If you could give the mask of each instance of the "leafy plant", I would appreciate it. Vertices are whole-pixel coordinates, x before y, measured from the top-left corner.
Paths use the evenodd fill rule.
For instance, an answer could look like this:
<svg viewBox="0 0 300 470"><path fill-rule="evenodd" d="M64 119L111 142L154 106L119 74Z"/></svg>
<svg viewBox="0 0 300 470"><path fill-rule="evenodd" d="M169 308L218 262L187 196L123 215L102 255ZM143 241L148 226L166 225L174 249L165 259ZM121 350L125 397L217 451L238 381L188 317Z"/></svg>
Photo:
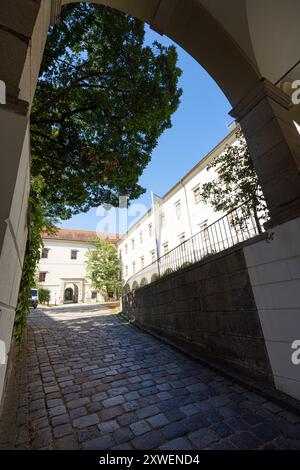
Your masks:
<svg viewBox="0 0 300 470"><path fill-rule="evenodd" d="M86 263L87 269L87 276L91 282L92 288L98 291L105 290L107 294L114 293L112 294L118 295L119 289L122 285L120 273L120 263L117 251L116 246L105 241L97 239L93 241L95 248L88 250L86 255L87 259Z"/></svg>
<svg viewBox="0 0 300 470"><path fill-rule="evenodd" d="M202 185L201 194L203 201L211 204L216 211L228 212L243 204L240 218L233 213L231 220L232 225L238 225L241 227L244 221L251 216L253 216L257 226L258 232L262 232L262 224L266 223L268 219L268 212L266 204L250 154L245 140L240 130L236 132L237 142L232 145L227 147L224 153L215 157L211 163L207 166L207 170L214 169L217 174L217 178Z"/></svg>
<svg viewBox="0 0 300 470"><path fill-rule="evenodd" d="M43 304L49 304L50 298L50 290L45 288L39 288L38 290L38 294L39 302Z"/></svg>
<svg viewBox="0 0 300 470"><path fill-rule="evenodd" d="M27 318L31 304L31 288L36 286L36 267L40 258L40 250L43 245L42 234L43 229L49 232L54 232L54 226L52 222L45 217L43 209L40 202L42 188L44 183L41 178L36 177L31 179L31 189L29 198L28 217L28 235L21 279L17 306L15 319L14 334L17 341L20 342L24 330L26 326Z"/></svg>

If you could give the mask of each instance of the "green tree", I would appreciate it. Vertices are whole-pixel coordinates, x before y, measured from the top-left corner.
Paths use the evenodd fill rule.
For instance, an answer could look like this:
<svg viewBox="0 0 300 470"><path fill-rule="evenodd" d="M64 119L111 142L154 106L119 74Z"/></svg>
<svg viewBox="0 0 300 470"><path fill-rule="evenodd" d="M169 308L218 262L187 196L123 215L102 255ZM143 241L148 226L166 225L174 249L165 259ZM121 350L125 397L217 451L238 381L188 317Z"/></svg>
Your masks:
<svg viewBox="0 0 300 470"><path fill-rule="evenodd" d="M40 303L45 304L49 304L50 298L50 290L42 287L38 289L38 296Z"/></svg>
<svg viewBox="0 0 300 470"><path fill-rule="evenodd" d="M171 124L171 116L178 107L181 93L177 83L182 71L176 66L177 55L175 47L165 47L156 42L151 46L144 46L144 26L142 22L128 15L104 6L83 3L63 6L60 24L50 28L31 114L32 175L42 178L45 182L41 196L45 214L63 219L77 213L105 203L117 206L119 194L128 196L129 200L138 198L145 190L138 184L138 179L150 159L159 137Z"/></svg>
<svg viewBox="0 0 300 470"><path fill-rule="evenodd" d="M87 267L87 275L91 282L92 288L98 291L105 290L108 294L111 293L117 294L122 284L120 273L120 263L117 252L116 246L105 241L104 241L98 239L94 241L95 248L88 250L86 263Z"/></svg>
<svg viewBox="0 0 300 470"><path fill-rule="evenodd" d="M214 169L218 177L207 183L203 184L201 194L203 201L212 205L215 210L219 211L228 212L242 205L242 216L233 217L232 224L240 224L250 216L254 217L259 234L262 230L262 224L266 223L268 219L268 212L266 204L250 154L245 140L240 130L236 132L237 143L226 147L224 154L216 156L207 167L207 170Z"/></svg>

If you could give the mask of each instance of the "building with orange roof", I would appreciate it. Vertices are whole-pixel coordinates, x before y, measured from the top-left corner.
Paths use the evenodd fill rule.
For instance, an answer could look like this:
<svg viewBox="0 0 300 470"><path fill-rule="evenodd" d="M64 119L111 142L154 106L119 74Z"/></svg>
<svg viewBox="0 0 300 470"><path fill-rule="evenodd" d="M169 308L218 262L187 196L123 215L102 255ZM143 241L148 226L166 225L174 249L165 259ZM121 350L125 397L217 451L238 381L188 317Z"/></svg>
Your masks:
<svg viewBox="0 0 300 470"><path fill-rule="evenodd" d="M108 233L83 230L59 229L52 233L43 232L42 237L44 242L44 246L41 251L41 256L37 271L38 285L50 290L50 303L54 304L71 303L89 303L106 300L104 293L93 290L87 277L86 266L86 255L88 251L94 247L93 241L98 238L109 243L116 244L119 239L119 235L114 233Z"/></svg>

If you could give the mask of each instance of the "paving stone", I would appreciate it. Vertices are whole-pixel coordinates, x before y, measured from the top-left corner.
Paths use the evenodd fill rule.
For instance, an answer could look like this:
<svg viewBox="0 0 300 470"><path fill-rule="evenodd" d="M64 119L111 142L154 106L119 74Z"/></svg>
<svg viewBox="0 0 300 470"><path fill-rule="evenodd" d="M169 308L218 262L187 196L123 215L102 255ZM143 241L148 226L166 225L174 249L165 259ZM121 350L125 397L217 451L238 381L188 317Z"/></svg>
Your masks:
<svg viewBox="0 0 300 470"><path fill-rule="evenodd" d="M133 433L129 427L120 427L120 428L115 431L114 430L113 436L114 440L116 443L117 444L121 444L133 439L134 438L134 434Z"/></svg>
<svg viewBox="0 0 300 470"><path fill-rule="evenodd" d="M102 421L110 420L122 414L123 412L123 408L119 405L117 406L116 406L101 410L99 414Z"/></svg>
<svg viewBox="0 0 300 470"><path fill-rule="evenodd" d="M219 440L219 436L213 431L208 429L209 428L204 428L190 434L188 437L189 439L195 447L197 449L202 449L206 447L210 444Z"/></svg>
<svg viewBox="0 0 300 470"><path fill-rule="evenodd" d="M224 422L214 425L211 429L211 430L217 434L220 438L225 438L231 435L232 435L233 432L231 428Z"/></svg>
<svg viewBox="0 0 300 470"><path fill-rule="evenodd" d="M99 422L99 418L97 414L92 414L90 415L85 416L75 419L73 422L73 426L78 428L81 429L86 427L91 426L98 423Z"/></svg>
<svg viewBox="0 0 300 470"><path fill-rule="evenodd" d="M108 435L104 435L106 436L101 437L88 441L84 442L81 447L84 450L106 450L111 448L113 444L111 437Z"/></svg>
<svg viewBox="0 0 300 470"><path fill-rule="evenodd" d="M60 405L49 409L49 413L50 417L53 417L64 414L66 413L66 409L64 405Z"/></svg>
<svg viewBox="0 0 300 470"><path fill-rule="evenodd" d="M125 400L128 401L136 400L140 398L140 396L138 392L134 391L132 392L126 393L124 396Z"/></svg>
<svg viewBox="0 0 300 470"><path fill-rule="evenodd" d="M161 429L162 434L164 435L166 439L170 440L184 435L188 433L189 431L188 427L181 421L177 422L171 423Z"/></svg>
<svg viewBox="0 0 300 470"><path fill-rule="evenodd" d="M146 450L157 449L165 440L164 436L158 431L152 431L142 435L135 438L131 441L134 448L138 450Z"/></svg>
<svg viewBox="0 0 300 470"><path fill-rule="evenodd" d="M31 421L32 428L37 429L42 429L46 427L49 427L49 422L48 417L43 417L36 420Z"/></svg>
<svg viewBox="0 0 300 470"><path fill-rule="evenodd" d="M127 450L132 450L133 448L132 444L129 442L121 444L120 444L111 448L112 451L116 450L120 451Z"/></svg>
<svg viewBox="0 0 300 470"><path fill-rule="evenodd" d="M182 407L180 407L180 409L186 416L190 416L198 413L199 412L199 408L195 404L191 403L193 404L189 404Z"/></svg>
<svg viewBox="0 0 300 470"><path fill-rule="evenodd" d="M73 409L81 407L86 405L90 403L90 402L89 398L85 397L83 398L81 398L69 401L67 405L69 409Z"/></svg>
<svg viewBox="0 0 300 470"><path fill-rule="evenodd" d="M169 424L169 419L162 413L161 413L148 418L147 420L151 425L154 428L159 428Z"/></svg>
<svg viewBox="0 0 300 470"><path fill-rule="evenodd" d="M99 393L92 395L91 400L92 398L92 401L96 402L101 401L107 398L108 396L106 392L99 392Z"/></svg>
<svg viewBox="0 0 300 470"><path fill-rule="evenodd" d="M123 396L121 395L120 395L104 400L102 403L102 405L106 408L107 408L118 405L122 404L125 401Z"/></svg>
<svg viewBox="0 0 300 470"><path fill-rule="evenodd" d="M168 410L164 413L168 420L171 421L177 421L185 418L185 415L178 409L171 409L173 410Z"/></svg>
<svg viewBox="0 0 300 470"><path fill-rule="evenodd" d="M199 413L188 417L182 420L183 424L191 431L192 431L206 427L210 427L211 423L208 419L206 419L205 415Z"/></svg>
<svg viewBox="0 0 300 470"><path fill-rule="evenodd" d="M51 400L47 400L47 407L49 408L53 408L59 406L63 406L64 404L63 405L63 400L61 399L49 399Z"/></svg>
<svg viewBox="0 0 300 470"><path fill-rule="evenodd" d="M67 423L71 420L70 419L69 415L65 413L65 414L57 416L51 418L51 423L53 427L63 424Z"/></svg>
<svg viewBox="0 0 300 470"><path fill-rule="evenodd" d="M73 420L80 417L87 415L87 411L84 407L80 407L75 409L70 410L70 413L69 413L72 420Z"/></svg>
<svg viewBox="0 0 300 470"><path fill-rule="evenodd" d="M172 396L169 392L165 391L162 391L157 394L157 395L161 401L168 400L172 398Z"/></svg>
<svg viewBox="0 0 300 470"><path fill-rule="evenodd" d="M149 425L145 420L140 420L129 425L129 426L133 433L137 436L141 435L151 430L151 428Z"/></svg>
<svg viewBox="0 0 300 470"><path fill-rule="evenodd" d="M97 425L91 425L93 426L86 427L82 429L76 430L77 437L78 441L80 444L84 442L93 440L101 436L100 430L99 429Z"/></svg>
<svg viewBox="0 0 300 470"><path fill-rule="evenodd" d="M128 413L123 414L119 416L118 416L117 420L120 425L122 426L126 426L138 420L137 414L134 412L130 412Z"/></svg>
<svg viewBox="0 0 300 470"><path fill-rule="evenodd" d="M141 419L149 417L159 413L159 411L160 411L158 407L154 405L150 405L150 406L142 408L137 410L137 414Z"/></svg>
<svg viewBox="0 0 300 470"><path fill-rule="evenodd" d="M190 442L183 438L177 438L166 443L158 448L161 450L171 450L178 451L182 450L184 451L189 450L193 450L193 448Z"/></svg>
<svg viewBox="0 0 300 470"><path fill-rule="evenodd" d="M281 434L281 429L277 428L276 426L265 423L261 423L251 428L251 432L262 441L269 441L276 438L277 437Z"/></svg>
<svg viewBox="0 0 300 470"><path fill-rule="evenodd" d="M259 448L260 444L261 444L259 440L249 433L245 432L240 433L236 434L230 438L230 441L238 448L242 450L253 450Z"/></svg>
<svg viewBox="0 0 300 470"><path fill-rule="evenodd" d="M107 421L103 423L98 424L98 427L102 434L111 433L118 429L120 427L119 423L115 420L110 420L112 421Z"/></svg>
<svg viewBox="0 0 300 470"><path fill-rule="evenodd" d="M59 438L65 436L69 434L72 434L73 431L71 425L69 424L64 424L53 428L53 433L56 438Z"/></svg>

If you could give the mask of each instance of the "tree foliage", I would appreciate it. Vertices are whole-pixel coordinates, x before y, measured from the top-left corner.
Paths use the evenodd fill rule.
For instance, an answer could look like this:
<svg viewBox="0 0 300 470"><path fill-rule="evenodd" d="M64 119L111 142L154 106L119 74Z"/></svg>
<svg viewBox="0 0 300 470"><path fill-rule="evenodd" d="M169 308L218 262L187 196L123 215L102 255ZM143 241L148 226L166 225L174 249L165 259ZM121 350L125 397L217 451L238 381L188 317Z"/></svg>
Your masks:
<svg viewBox="0 0 300 470"><path fill-rule="evenodd" d="M39 302L43 304L49 304L50 298L50 290L43 287L40 287L38 290L38 294Z"/></svg>
<svg viewBox="0 0 300 470"><path fill-rule="evenodd" d="M112 292L117 293L122 284L120 272L120 263L117 252L116 246L100 239L97 239L93 241L95 248L88 250L86 263L87 269L87 276L91 282L92 288L98 291L104 290L108 293Z"/></svg>
<svg viewBox="0 0 300 470"><path fill-rule="evenodd" d="M218 177L202 185L201 194L203 201L212 205L215 210L224 212L228 212L243 204L242 214L245 219L251 216L255 218L256 223L259 233L262 230L261 223L265 224L268 219L268 212L266 204L250 154L245 139L239 129L236 134L237 142L227 147L224 153L215 157L207 167L207 170L214 169ZM237 223L241 223L241 220L236 220Z"/></svg>
<svg viewBox="0 0 300 470"><path fill-rule="evenodd" d="M117 205L119 194L127 195L129 200L137 198L145 191L137 182L148 162L162 132L171 126L171 116L178 107L181 91L178 87L178 79L182 71L176 66L177 55L175 47L165 47L156 42L150 47L144 45L144 24L137 19L108 7L84 3L64 5L60 23L52 28L49 33L31 115L32 157L32 175L41 177L46 183L41 196L47 215L64 218L104 203Z"/></svg>

